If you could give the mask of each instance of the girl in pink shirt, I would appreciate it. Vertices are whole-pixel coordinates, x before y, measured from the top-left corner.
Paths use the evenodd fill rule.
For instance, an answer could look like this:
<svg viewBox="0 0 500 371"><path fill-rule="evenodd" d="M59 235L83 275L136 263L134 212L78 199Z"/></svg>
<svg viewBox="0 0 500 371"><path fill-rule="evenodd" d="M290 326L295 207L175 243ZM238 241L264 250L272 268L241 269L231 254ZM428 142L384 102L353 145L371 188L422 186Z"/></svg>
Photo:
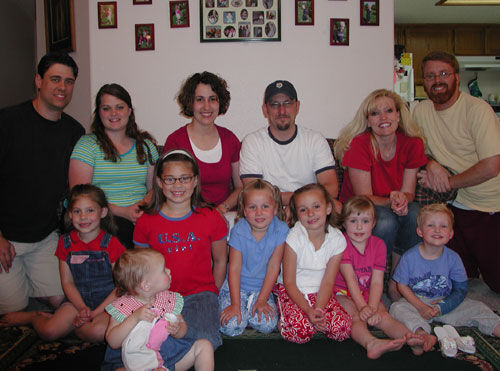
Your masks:
<svg viewBox="0 0 500 371"><path fill-rule="evenodd" d="M372 231L376 223L376 213L374 203L366 196L355 196L344 204L341 217L345 231L347 246L341 261L340 271L337 275L334 288L337 300L352 318L352 325L351 334L352 338L366 349L368 358L375 359L381 356L384 352L399 350L405 343L409 345L415 355L420 355L425 351L429 351L436 342L436 338L430 335L424 336L414 334L404 325L390 316L381 300L386 262L386 246L382 239L372 235ZM367 325L376 326L392 339L379 339L373 336L368 329Z"/></svg>

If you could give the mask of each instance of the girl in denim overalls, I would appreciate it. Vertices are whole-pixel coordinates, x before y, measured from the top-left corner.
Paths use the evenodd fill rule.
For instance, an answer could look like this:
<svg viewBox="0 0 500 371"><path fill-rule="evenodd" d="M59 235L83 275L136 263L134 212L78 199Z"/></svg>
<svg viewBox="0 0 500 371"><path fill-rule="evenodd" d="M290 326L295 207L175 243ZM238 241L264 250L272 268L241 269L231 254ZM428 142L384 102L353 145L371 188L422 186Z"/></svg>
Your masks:
<svg viewBox="0 0 500 371"><path fill-rule="evenodd" d="M48 340L56 339L65 335L74 330L77 336L87 341L103 341L105 331L109 321L109 316L103 309L116 298L112 273L112 265L125 250L117 238L112 236L109 232L114 230L114 224L104 192L98 187L88 184L82 184L74 186L69 196L67 212L65 216L65 222L68 229L74 228L71 232L61 236L55 254L59 260L59 267L62 287L66 296L65 300L53 315L41 312L22 312L12 313L10 325L31 323L41 338Z"/></svg>

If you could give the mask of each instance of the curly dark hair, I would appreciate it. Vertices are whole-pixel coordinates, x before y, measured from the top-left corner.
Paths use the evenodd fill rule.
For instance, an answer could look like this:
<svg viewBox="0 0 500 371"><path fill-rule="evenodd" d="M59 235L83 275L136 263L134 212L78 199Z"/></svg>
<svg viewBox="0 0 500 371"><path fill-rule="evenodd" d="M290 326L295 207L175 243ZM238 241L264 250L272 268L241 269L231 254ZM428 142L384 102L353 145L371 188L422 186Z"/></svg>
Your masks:
<svg viewBox="0 0 500 371"><path fill-rule="evenodd" d="M200 83L210 86L217 96L219 101L219 115L226 113L229 107L230 101L230 94L228 90L226 81L222 78L210 72L205 71L201 73L196 73L189 77L183 84L177 97L177 100L181 108L181 114L182 114L188 117L193 117L193 107L195 91L197 87Z"/></svg>
<svg viewBox="0 0 500 371"><path fill-rule="evenodd" d="M149 147L146 145L145 140L148 139L155 145L157 144L153 136L146 131L139 130L135 119L134 111L129 93L119 84L114 83L112 84L106 84L101 87L96 95L95 108L93 115L93 120L91 126L91 131L96 135L98 143L105 155L104 159L113 162L118 162L119 158L117 151L112 142L105 133L105 129L100 117L99 112L103 95L108 94L113 96L125 102L131 111L126 128L126 135L136 141L137 160L141 165L148 161L150 165L154 165L153 156Z"/></svg>

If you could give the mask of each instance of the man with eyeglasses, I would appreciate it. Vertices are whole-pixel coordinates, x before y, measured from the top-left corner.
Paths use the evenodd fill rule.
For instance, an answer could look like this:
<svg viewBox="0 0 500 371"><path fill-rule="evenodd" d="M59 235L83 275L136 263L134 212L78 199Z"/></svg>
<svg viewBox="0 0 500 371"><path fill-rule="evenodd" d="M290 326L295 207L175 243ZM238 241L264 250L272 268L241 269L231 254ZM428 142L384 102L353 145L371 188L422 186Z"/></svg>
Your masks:
<svg viewBox="0 0 500 371"><path fill-rule="evenodd" d="M240 176L244 185L254 179L261 178L279 187L282 193L283 206L288 206L293 191L309 183L320 183L325 187L335 203L336 210L340 212L341 204L336 200L338 193L338 185L333 156L326 139L319 133L302 126L296 125L295 120L300 108L296 90L290 82L283 80L278 80L268 85L264 94L264 101L262 107L263 114L267 118L269 125L247 135L243 140L240 155Z"/></svg>
<svg viewBox="0 0 500 371"><path fill-rule="evenodd" d="M500 276L498 270L500 260L500 124L491 107L484 101L459 90L459 67L456 58L452 55L439 51L430 53L423 59L422 66L425 90L430 100L423 101L416 106L413 113L414 118L422 129L427 141L426 151L430 158L425 170L418 174L420 184L437 192L444 192L458 188L457 198L448 204L455 216L455 234L448 246L460 254L469 278L482 276L487 285L495 292L500 293ZM450 173L443 166L452 169Z"/></svg>

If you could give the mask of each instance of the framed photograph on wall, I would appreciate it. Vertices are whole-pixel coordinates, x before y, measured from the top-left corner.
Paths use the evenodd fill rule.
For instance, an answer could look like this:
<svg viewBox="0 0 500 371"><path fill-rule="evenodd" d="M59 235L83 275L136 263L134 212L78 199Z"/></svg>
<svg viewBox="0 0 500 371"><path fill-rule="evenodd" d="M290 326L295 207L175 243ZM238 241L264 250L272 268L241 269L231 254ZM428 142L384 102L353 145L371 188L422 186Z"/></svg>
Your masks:
<svg viewBox="0 0 500 371"><path fill-rule="evenodd" d="M314 0L295 0L295 25L314 25Z"/></svg>
<svg viewBox="0 0 500 371"><path fill-rule="evenodd" d="M189 5L187 0L185 1L172 1L169 3L170 11L170 22L171 28L190 27L189 9Z"/></svg>
<svg viewBox="0 0 500 371"><path fill-rule="evenodd" d="M46 43L47 51L59 51L68 52L75 51L74 24L74 15L73 0L45 0L44 4L45 6Z"/></svg>
<svg viewBox="0 0 500 371"><path fill-rule="evenodd" d="M349 19L337 18L331 18L330 21L330 45L338 46L341 45L349 45Z"/></svg>
<svg viewBox="0 0 500 371"><path fill-rule="evenodd" d="M281 0L200 0L200 42L263 41L281 41Z"/></svg>
<svg viewBox="0 0 500 371"><path fill-rule="evenodd" d="M375 26L379 26L379 0L360 0L360 25Z"/></svg>
<svg viewBox="0 0 500 371"><path fill-rule="evenodd" d="M154 24L135 24L135 41L136 51L155 50Z"/></svg>
<svg viewBox="0 0 500 371"><path fill-rule="evenodd" d="M133 5L150 5L152 4L152 0L133 0Z"/></svg>
<svg viewBox="0 0 500 371"><path fill-rule="evenodd" d="M97 2L98 12L98 29L109 28L117 28L117 1L113 1L109 2Z"/></svg>

